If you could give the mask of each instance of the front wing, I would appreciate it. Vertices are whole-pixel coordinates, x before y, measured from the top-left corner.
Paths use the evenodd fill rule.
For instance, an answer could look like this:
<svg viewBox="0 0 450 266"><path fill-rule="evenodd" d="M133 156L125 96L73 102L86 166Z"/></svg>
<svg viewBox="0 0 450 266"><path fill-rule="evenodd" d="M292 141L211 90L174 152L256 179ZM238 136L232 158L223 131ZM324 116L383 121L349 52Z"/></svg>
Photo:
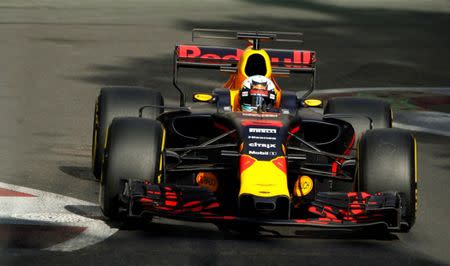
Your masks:
<svg viewBox="0 0 450 266"><path fill-rule="evenodd" d="M352 228L372 226L385 226L390 230L399 230L401 225L401 198L397 192L386 192L373 194L352 192L348 193L340 192L319 192L314 201L307 203L308 207L299 213L294 206L290 219L272 219L264 216L254 217L239 216L235 213L225 210L221 203L213 193L203 188L195 186L165 185L156 185L145 182L135 181L128 186L128 191L122 199L128 216L139 216L148 215L190 221L216 223L234 223L281 226L311 226L335 228Z"/></svg>

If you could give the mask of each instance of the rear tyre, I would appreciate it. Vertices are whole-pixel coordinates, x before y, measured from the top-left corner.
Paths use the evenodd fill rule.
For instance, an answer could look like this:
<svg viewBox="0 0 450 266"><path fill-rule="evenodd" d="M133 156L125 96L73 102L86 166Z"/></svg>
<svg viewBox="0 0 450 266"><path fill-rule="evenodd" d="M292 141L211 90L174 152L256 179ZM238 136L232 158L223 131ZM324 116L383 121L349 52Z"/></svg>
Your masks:
<svg viewBox="0 0 450 266"><path fill-rule="evenodd" d="M92 152L92 168L94 176L98 179L101 176L102 166L106 136L106 132L113 119L117 117L138 117L139 113L139 108L146 105L164 106L164 102L161 93L148 89L137 87L105 87L107 88L102 88L96 102L93 127ZM163 108L146 108L142 117L154 119L163 112Z"/></svg>
<svg viewBox="0 0 450 266"><path fill-rule="evenodd" d="M153 183L157 182L158 176L162 175L162 156L164 131L159 121L148 119L127 117L114 119L109 128L101 181L100 198L100 204L104 215L115 221L120 218L121 208L127 208L126 202L122 200L121 195L123 194L127 181L136 180L147 180Z"/></svg>
<svg viewBox="0 0 450 266"><path fill-rule="evenodd" d="M379 128L392 128L392 112L390 104L382 100L376 99L357 98L351 97L339 97L329 99L326 106L324 110L324 114L345 114L352 115L365 116L370 118L372 122L372 129ZM358 127L360 125L354 125L354 127ZM356 130L359 128L355 128L355 132Z"/></svg>
<svg viewBox="0 0 450 266"><path fill-rule="evenodd" d="M374 130L368 131L362 136L359 145L358 176L358 183L359 191L371 193L391 191L395 191L399 193L401 198L402 212L401 219L403 231L408 231L414 224L416 215L417 193L417 186L416 145L414 137L406 131L398 129L378 129Z"/></svg>

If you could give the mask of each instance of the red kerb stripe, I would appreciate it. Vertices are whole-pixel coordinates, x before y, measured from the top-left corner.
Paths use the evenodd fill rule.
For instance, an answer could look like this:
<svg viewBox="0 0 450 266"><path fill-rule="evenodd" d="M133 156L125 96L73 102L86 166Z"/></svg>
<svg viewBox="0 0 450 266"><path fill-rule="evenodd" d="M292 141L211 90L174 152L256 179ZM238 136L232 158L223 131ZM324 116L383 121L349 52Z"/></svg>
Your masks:
<svg viewBox="0 0 450 266"><path fill-rule="evenodd" d="M7 189L1 188L0 189L0 197L36 197L36 196L29 194L20 192Z"/></svg>

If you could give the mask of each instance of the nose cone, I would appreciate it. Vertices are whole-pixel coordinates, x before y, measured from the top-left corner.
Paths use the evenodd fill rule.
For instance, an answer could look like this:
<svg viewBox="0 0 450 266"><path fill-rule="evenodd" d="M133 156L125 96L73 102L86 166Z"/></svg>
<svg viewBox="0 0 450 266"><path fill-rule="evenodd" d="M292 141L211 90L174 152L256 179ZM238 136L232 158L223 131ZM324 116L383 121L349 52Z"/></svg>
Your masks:
<svg viewBox="0 0 450 266"><path fill-rule="evenodd" d="M239 195L248 194L263 197L268 197L283 196L290 197L287 181L287 175L285 171L281 169L277 163L279 158L285 161L285 157L279 157L270 161L259 161L249 156L243 155L241 158L241 186Z"/></svg>

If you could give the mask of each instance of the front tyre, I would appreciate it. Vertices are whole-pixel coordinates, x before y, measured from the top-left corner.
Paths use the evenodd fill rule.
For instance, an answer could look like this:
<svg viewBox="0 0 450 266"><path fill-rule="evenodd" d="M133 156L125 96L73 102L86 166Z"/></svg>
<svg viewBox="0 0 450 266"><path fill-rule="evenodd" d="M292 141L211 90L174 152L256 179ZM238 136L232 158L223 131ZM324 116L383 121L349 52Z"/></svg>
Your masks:
<svg viewBox="0 0 450 266"><path fill-rule="evenodd" d="M366 132L362 137L359 143L358 174L358 183L359 191L371 193L391 191L395 191L400 194L402 211L401 219L403 231L408 231L413 225L415 221L417 205L417 152L415 139L409 132L398 129L374 129Z"/></svg>
<svg viewBox="0 0 450 266"><path fill-rule="evenodd" d="M105 153L105 159L102 172L100 194L100 205L104 215L113 220L118 220L121 216L122 210L126 211L127 207L127 203L123 195L126 183L133 180L146 180L152 183L156 183L162 174L162 155L164 140L164 130L160 122L155 120L140 118L127 117L114 119L109 128L107 136L107 143Z"/></svg>

